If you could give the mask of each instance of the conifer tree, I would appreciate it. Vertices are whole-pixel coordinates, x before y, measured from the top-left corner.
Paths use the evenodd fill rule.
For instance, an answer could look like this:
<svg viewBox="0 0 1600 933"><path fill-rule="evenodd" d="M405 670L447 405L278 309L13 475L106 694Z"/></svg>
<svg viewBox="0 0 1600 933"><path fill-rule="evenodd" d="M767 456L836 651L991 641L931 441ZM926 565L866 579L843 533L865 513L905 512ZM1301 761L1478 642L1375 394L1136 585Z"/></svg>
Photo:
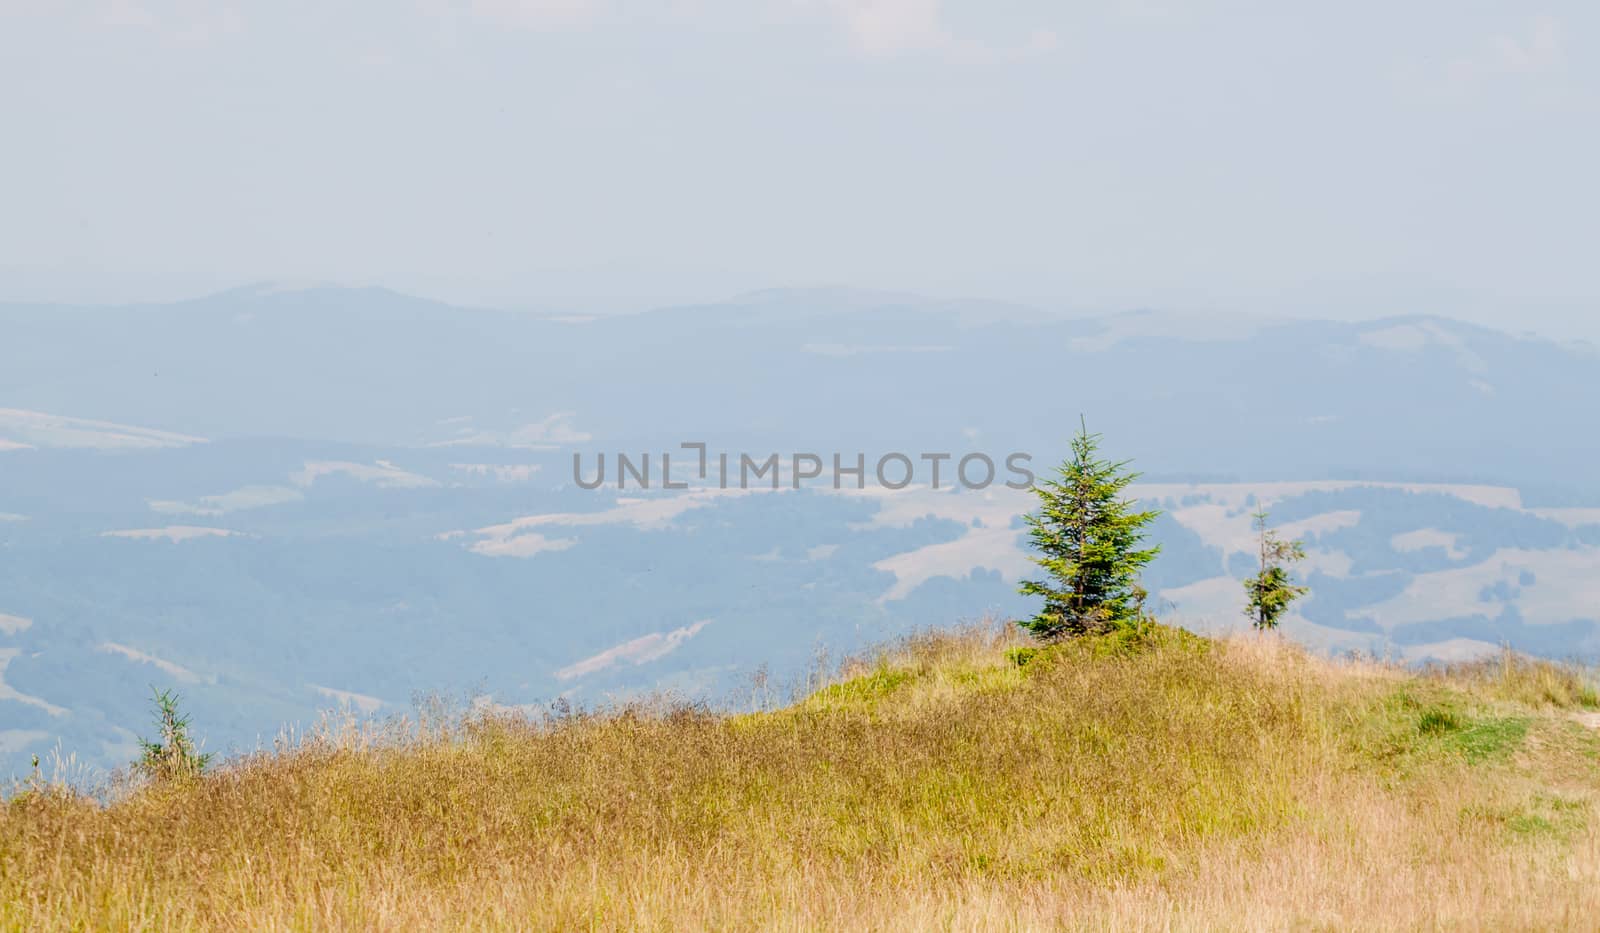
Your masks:
<svg viewBox="0 0 1600 933"><path fill-rule="evenodd" d="M189 733L190 718L180 713L178 706L179 697L170 690L152 690L159 735L159 740L138 739L142 755L134 766L137 771L154 780L162 781L194 777L202 773L212 759L211 753L199 753Z"/></svg>
<svg viewBox="0 0 1600 933"><path fill-rule="evenodd" d="M1268 514L1263 510L1254 514L1259 544L1259 571L1244 581L1247 597L1246 613L1257 630L1274 630L1292 602L1307 593L1309 588L1292 584L1287 566L1305 558L1303 543L1297 540L1284 540L1267 525Z"/></svg>
<svg viewBox="0 0 1600 933"><path fill-rule="evenodd" d="M1129 461L1113 462L1096 456L1101 436L1082 427L1072 443L1072 454L1058 467L1057 477L1039 482L1034 489L1040 500L1040 510L1025 517L1038 556L1032 559L1048 573L1048 579L1023 581L1021 593L1045 597L1044 607L1032 618L1018 623L1038 639L1048 641L1102 632L1142 622L1145 592L1138 584L1139 571L1157 555L1159 547L1140 548L1146 526L1161 513L1141 510L1122 494L1140 475L1126 470Z"/></svg>

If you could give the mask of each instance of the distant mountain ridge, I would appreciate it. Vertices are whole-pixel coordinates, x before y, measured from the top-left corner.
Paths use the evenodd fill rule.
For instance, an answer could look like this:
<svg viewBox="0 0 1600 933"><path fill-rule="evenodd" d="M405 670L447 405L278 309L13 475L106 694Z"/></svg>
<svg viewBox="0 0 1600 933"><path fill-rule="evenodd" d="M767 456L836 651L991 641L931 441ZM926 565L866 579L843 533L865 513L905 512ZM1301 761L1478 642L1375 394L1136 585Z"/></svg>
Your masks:
<svg viewBox="0 0 1600 933"><path fill-rule="evenodd" d="M400 445L430 444L434 423L468 414L500 434L571 411L578 429L605 443L669 442L709 433L732 442L808 445L953 446L976 429L997 444L1052 452L1080 412L1116 432L1123 447L1153 471L1311 477L1344 471L1427 470L1445 462L1486 482L1597 486L1579 426L1600 389L1600 358L1577 348L1416 315L1357 324L1227 316L1214 321L1148 312L1085 318L1042 314L995 315L993 305L850 293L773 292L717 304L593 318L461 308L378 289L273 290L256 287L175 304L106 309L0 308L0 325L15 337L0 343L0 405L207 437L278 437ZM1518 441L1538 437L1541 456L1525 457ZM1251 446L1269 431L1277 442Z"/></svg>

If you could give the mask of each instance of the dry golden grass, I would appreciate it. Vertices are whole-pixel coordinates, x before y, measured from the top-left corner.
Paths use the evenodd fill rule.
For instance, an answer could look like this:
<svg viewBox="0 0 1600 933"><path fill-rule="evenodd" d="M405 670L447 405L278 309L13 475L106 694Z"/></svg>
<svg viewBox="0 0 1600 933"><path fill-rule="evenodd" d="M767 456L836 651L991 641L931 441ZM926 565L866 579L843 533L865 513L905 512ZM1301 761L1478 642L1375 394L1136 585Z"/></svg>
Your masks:
<svg viewBox="0 0 1600 933"><path fill-rule="evenodd" d="M1430 673L1449 682L1471 686L1479 692L1531 706L1565 709L1600 709L1600 689L1586 677L1584 669L1572 664L1558 664L1521 655L1506 647L1497 654L1472 662L1449 665L1433 669Z"/></svg>
<svg viewBox="0 0 1600 933"><path fill-rule="evenodd" d="M133 790L107 806L58 790L20 794L0 809L0 924L8 928L467 929L969 929L1594 928L1600 907L1600 736L1573 718L1586 695L1575 671L1539 670L1557 688L1529 695L1520 666L1414 676L1378 665L1317 660L1273 637L1210 642L1160 628L1141 646L1103 639L1041 652L1019 667L1004 630L977 627L915 638L846 669L840 680L787 709L733 716L657 705L544 721L476 714L445 728L333 729L275 754L234 762L197 781Z"/></svg>

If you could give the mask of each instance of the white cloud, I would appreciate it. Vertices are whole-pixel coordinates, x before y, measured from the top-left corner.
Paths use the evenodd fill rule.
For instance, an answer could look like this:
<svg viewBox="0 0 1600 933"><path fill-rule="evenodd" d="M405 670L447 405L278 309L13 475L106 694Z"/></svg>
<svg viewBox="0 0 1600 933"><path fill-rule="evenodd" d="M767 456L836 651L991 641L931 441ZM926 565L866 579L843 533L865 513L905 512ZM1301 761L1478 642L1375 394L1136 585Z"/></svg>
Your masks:
<svg viewBox="0 0 1600 933"><path fill-rule="evenodd" d="M905 598L925 582L940 577L960 580L975 570L993 570L1009 581L1020 579L1032 566L1027 553L1021 546L1021 530L1003 527L970 527L957 540L925 546L886 558L873 564L874 569L891 573L896 582L877 599L878 604Z"/></svg>
<svg viewBox="0 0 1600 933"><path fill-rule="evenodd" d="M943 21L939 0L829 0L828 4L834 14L839 17L853 44L864 53L871 55L891 55L911 51L935 50L946 46L954 41Z"/></svg>
<svg viewBox="0 0 1600 933"><path fill-rule="evenodd" d="M1175 24L1183 21L1188 14L1195 11L1178 3L1164 0L1114 0L1113 6L1118 14L1129 19L1154 24Z"/></svg>
<svg viewBox="0 0 1600 933"><path fill-rule="evenodd" d="M423 475L407 471L386 460L380 460L372 464L341 461L306 461L302 469L288 475L292 486L270 485L251 485L220 494L203 496L192 502L173 500L146 500L151 510L163 514L215 517L235 512L303 501L305 496L302 490L314 485L324 476L342 475L361 482L372 483L382 488L426 488L438 486L438 481Z"/></svg>
<svg viewBox="0 0 1600 933"><path fill-rule="evenodd" d="M889 57L913 53L932 53L959 60L980 61L1013 59L1053 51L1059 44L1057 36L1049 30L1036 30L1021 44L997 46L956 35L947 25L940 0L809 0L809 5L818 6L837 21L853 47L862 54L873 57Z"/></svg>
<svg viewBox="0 0 1600 933"><path fill-rule="evenodd" d="M148 30L170 44L204 45L216 39L238 35L243 29L243 19L235 5L196 0L104 0L89 14L92 22L104 28Z"/></svg>
<svg viewBox="0 0 1600 933"><path fill-rule="evenodd" d="M26 730L8 729L0 731L0 754L12 754L22 751L31 745L50 737L48 732L36 730Z"/></svg>
<svg viewBox="0 0 1600 933"><path fill-rule="evenodd" d="M1450 67L1450 78L1457 84L1469 83L1483 77L1498 75L1522 75L1545 74L1561 70L1565 64L1561 23L1547 14L1533 17L1524 35L1517 36L1502 34L1492 36L1478 53L1455 61Z"/></svg>
<svg viewBox="0 0 1600 933"><path fill-rule="evenodd" d="M1528 511L1543 518L1559 522L1573 528L1585 525L1600 525L1600 508L1583 508L1553 508L1529 509Z"/></svg>
<svg viewBox="0 0 1600 933"><path fill-rule="evenodd" d="M147 8L129 0L109 0L100 10L96 20L102 25L113 27L150 27L156 25L157 19Z"/></svg>
<svg viewBox="0 0 1600 933"><path fill-rule="evenodd" d="M451 424L459 424L456 437L427 445L434 447L482 446L497 446L532 449L552 449L564 445L585 443L591 439L590 433L577 430L572 426L573 412L557 412L538 422L523 425L508 431L477 429L470 425L471 418L451 419Z"/></svg>
<svg viewBox="0 0 1600 933"><path fill-rule="evenodd" d="M1434 529L1418 529L1392 536L1390 543L1392 548L1400 552L1413 552L1433 548L1443 549L1453 561L1467 556L1468 552L1459 547L1459 535Z"/></svg>
<svg viewBox="0 0 1600 933"><path fill-rule="evenodd" d="M361 713L371 715L383 707L384 701L378 698L355 692L312 684L307 684L309 688L326 698L333 700L342 708L349 708Z"/></svg>
<svg viewBox="0 0 1600 933"><path fill-rule="evenodd" d="M471 551L480 555L498 557L531 557L539 553L564 551L577 543L575 539L567 538L550 538L538 533L524 533L515 536L500 538L492 538L477 542L470 546Z"/></svg>
<svg viewBox="0 0 1600 933"><path fill-rule="evenodd" d="M0 449L36 447L55 448L126 449L147 449L177 447L206 443L205 439L176 433L114 423L17 409L0 409L0 436Z"/></svg>
<svg viewBox="0 0 1600 933"><path fill-rule="evenodd" d="M1157 595L1155 604L1186 626L1211 633L1230 631L1244 626L1244 590L1240 581L1230 576L1219 575L1177 587L1163 590Z"/></svg>
<svg viewBox="0 0 1600 933"><path fill-rule="evenodd" d="M1017 580L1032 567L1018 528L1012 526L1016 517L1031 508L1034 500L1028 492L1000 487L981 491L965 491L953 486L935 490L928 486L910 486L896 491L877 487L838 490L833 494L872 499L879 505L871 520L853 527L908 527L925 517L956 521L966 527L960 539L925 546L876 561L872 568L892 574L896 582L876 600L880 604L904 598L925 582L940 577L963 579L976 570L999 572L1004 580Z"/></svg>
<svg viewBox="0 0 1600 933"><path fill-rule="evenodd" d="M300 501L304 495L298 490L290 487L258 485L245 487L222 494L203 496L194 503L171 500L148 500L147 504L154 511L166 514L187 514L207 516L218 516L232 512Z"/></svg>
<svg viewBox="0 0 1600 933"><path fill-rule="evenodd" d="M233 537L240 536L238 532L224 529L194 526L169 526L161 528L104 531L100 537L153 540L166 539L174 543L191 540L214 537Z"/></svg>
<svg viewBox="0 0 1600 933"><path fill-rule="evenodd" d="M1442 346L1454 351L1455 356L1462 366L1472 372L1483 372L1487 367L1486 361L1469 347L1466 341L1460 334L1432 321L1418 324L1401 324L1361 332L1357 338L1363 344L1387 351L1398 352L1418 352L1433 346Z"/></svg>
<svg viewBox="0 0 1600 933"><path fill-rule="evenodd" d="M197 683L205 679L193 671L179 665L123 644L105 642L96 647L99 652L117 654L132 661L151 665L179 681L190 683Z"/></svg>
<svg viewBox="0 0 1600 933"><path fill-rule="evenodd" d="M954 347L943 345L870 345L823 343L806 343L801 348L802 352L832 357L849 357L864 354L908 354L950 352Z"/></svg>
<svg viewBox="0 0 1600 933"><path fill-rule="evenodd" d="M1327 534L1341 529L1354 527L1360 524L1361 512L1357 510L1340 510L1312 516L1298 521L1283 524L1277 529L1280 534L1290 539L1297 539L1309 536Z"/></svg>
<svg viewBox="0 0 1600 933"><path fill-rule="evenodd" d="M1410 493L1454 496L1481 507L1521 510L1521 494L1516 488L1479 485L1337 481L1280 482L1204 484L1138 483L1129 490L1136 498L1156 504L1167 502L1169 508L1177 508L1177 503L1186 498L1197 497L1227 508L1230 512L1253 511L1256 504L1269 507L1276 502L1315 492L1338 492L1357 488L1392 489Z"/></svg>
<svg viewBox="0 0 1600 933"><path fill-rule="evenodd" d="M1561 67L1564 63L1559 22L1550 16L1540 15L1532 21L1530 34L1525 40L1502 35L1495 37L1492 43L1494 52L1493 61L1501 70L1513 72L1531 72L1552 70Z"/></svg>
<svg viewBox="0 0 1600 933"><path fill-rule="evenodd" d="M127 761L139 755L141 751L138 736L134 733L119 726L111 726L116 737L108 739L102 739L100 744L102 756L106 759L116 761Z"/></svg>
<svg viewBox="0 0 1600 933"><path fill-rule="evenodd" d="M1600 605L1600 579L1593 574L1600 548L1582 547L1565 550L1502 549L1478 564L1414 576L1402 592L1381 603L1352 612L1352 616L1370 618L1386 629L1440 619L1478 615L1499 616L1505 604L1485 591L1503 585L1518 591L1516 605L1525 624L1559 624L1591 616L1594 605ZM1533 582L1524 582L1531 574Z"/></svg>
<svg viewBox="0 0 1600 933"><path fill-rule="evenodd" d="M321 477L332 475L344 475L359 481L374 483L381 488L422 488L438 486L438 482L428 477L401 469L388 460L377 460L374 465L343 461L308 461L302 470L290 475L291 482L300 487L310 487Z"/></svg>
<svg viewBox="0 0 1600 933"><path fill-rule="evenodd" d="M0 613L0 634L15 635L31 627L33 620L23 617Z"/></svg>
<svg viewBox="0 0 1600 933"><path fill-rule="evenodd" d="M497 464L452 463L451 468L476 476L492 478L501 483L524 483L530 481L541 468L538 464L501 465Z"/></svg>
<svg viewBox="0 0 1600 933"><path fill-rule="evenodd" d="M746 495L757 490L703 489L668 497L635 498L619 496L613 507L602 511L582 513L553 513L521 517L505 523L477 529L470 533L480 539L468 546L473 552L488 556L530 556L547 551L563 550L576 543L574 539L552 538L528 529L552 526L563 527L588 527L601 525L628 524L643 530L663 529L684 512L714 504L719 497ZM442 541L466 536L467 532L455 531L438 536Z"/></svg>
<svg viewBox="0 0 1600 933"><path fill-rule="evenodd" d="M679 628L667 633L651 633L621 644L559 670L555 674L558 680L569 680L602 670L625 661L638 666L660 658L670 653L709 624L710 620L701 620L689 626Z"/></svg>
<svg viewBox="0 0 1600 933"><path fill-rule="evenodd" d="M22 693L4 681L4 673L11 661L20 654L19 649L0 649L0 701L8 701L17 702L44 710L49 716L58 717L68 715L68 710L38 697Z"/></svg>
<svg viewBox="0 0 1600 933"><path fill-rule="evenodd" d="M550 29L581 24L589 21L599 14L602 4L597 0L472 0L463 7L468 16L481 21L531 29ZM454 16L463 11L462 6L450 0L424 0L422 8L435 15Z"/></svg>
<svg viewBox="0 0 1600 933"><path fill-rule="evenodd" d="M1306 575L1319 574L1342 579L1351 577L1354 566L1354 559L1346 552L1320 548L1308 548L1301 569Z"/></svg>

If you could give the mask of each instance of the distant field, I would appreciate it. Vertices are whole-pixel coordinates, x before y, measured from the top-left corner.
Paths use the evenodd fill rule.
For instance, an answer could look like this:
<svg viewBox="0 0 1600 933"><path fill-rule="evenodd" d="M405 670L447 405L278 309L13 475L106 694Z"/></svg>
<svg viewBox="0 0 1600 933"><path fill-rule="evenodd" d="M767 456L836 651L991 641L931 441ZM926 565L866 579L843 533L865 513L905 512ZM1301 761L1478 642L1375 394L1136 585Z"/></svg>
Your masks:
<svg viewBox="0 0 1600 933"><path fill-rule="evenodd" d="M0 926L18 929L116 928L365 929L1014 928L1590 928L1600 912L1600 745L1593 684L1579 671L1507 657L1422 676L1370 663L1321 661L1275 638L1203 639L1160 627L1142 641L1093 640L1028 655L1004 630L976 627L914 638L857 662L795 704L729 717L663 702L592 715L456 715L377 728L337 724L289 749L230 763L196 782L122 790L109 806L48 786L17 792L0 811Z"/></svg>

